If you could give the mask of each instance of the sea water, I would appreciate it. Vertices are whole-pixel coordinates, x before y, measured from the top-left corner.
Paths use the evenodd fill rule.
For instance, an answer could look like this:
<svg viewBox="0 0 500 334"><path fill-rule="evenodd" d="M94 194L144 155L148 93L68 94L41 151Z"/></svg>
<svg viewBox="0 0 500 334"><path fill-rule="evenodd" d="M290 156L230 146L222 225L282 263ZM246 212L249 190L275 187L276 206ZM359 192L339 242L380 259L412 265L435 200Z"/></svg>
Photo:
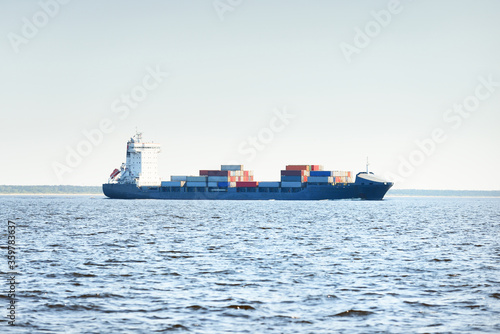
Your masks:
<svg viewBox="0 0 500 334"><path fill-rule="evenodd" d="M500 198L387 197L384 201L341 200L337 201L210 201L114 200L99 196L0 196L0 266L3 284L0 302L0 332L27 333L148 333L170 331L206 333L416 333L500 332ZM10 299L7 295L10 277L15 277L15 327L8 324ZM15 228L15 268L8 268L9 223Z"/></svg>

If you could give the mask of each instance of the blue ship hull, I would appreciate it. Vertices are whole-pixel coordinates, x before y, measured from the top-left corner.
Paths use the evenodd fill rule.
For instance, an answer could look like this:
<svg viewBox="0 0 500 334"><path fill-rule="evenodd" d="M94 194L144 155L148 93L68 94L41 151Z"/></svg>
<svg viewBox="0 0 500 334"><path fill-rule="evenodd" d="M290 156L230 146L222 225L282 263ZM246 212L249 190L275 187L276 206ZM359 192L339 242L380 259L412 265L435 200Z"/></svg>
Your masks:
<svg viewBox="0 0 500 334"><path fill-rule="evenodd" d="M392 187L393 183L389 182L378 182L364 183L356 181L355 183L314 185L305 184L300 188L207 188L195 188L179 187L171 189L175 187L138 187L133 184L103 184L103 192L108 197L118 199L150 199L193 200L320 200L353 199L382 200L388 190Z"/></svg>

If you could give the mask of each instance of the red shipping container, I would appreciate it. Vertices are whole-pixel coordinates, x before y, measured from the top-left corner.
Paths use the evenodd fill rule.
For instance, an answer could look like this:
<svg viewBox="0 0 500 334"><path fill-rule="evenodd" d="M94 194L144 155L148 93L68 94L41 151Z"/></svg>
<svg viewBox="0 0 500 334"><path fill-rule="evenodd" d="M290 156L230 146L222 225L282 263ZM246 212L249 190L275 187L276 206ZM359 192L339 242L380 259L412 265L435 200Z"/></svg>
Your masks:
<svg viewBox="0 0 500 334"><path fill-rule="evenodd" d="M230 176L230 182L236 182L236 177L234 176Z"/></svg>
<svg viewBox="0 0 500 334"><path fill-rule="evenodd" d="M236 187L258 187L258 182L254 181L251 182L249 181L245 182L236 182Z"/></svg>
<svg viewBox="0 0 500 334"><path fill-rule="evenodd" d="M307 182L308 178L307 176L303 176L302 178L302 182Z"/></svg>
<svg viewBox="0 0 500 334"><path fill-rule="evenodd" d="M200 176L207 176L209 171L207 170L200 170L199 173Z"/></svg>
<svg viewBox="0 0 500 334"><path fill-rule="evenodd" d="M321 165L311 165L311 171L321 171L322 169Z"/></svg>
<svg viewBox="0 0 500 334"><path fill-rule="evenodd" d="M310 165L287 165L286 168L286 170L290 171L291 170L310 170Z"/></svg>
<svg viewBox="0 0 500 334"><path fill-rule="evenodd" d="M248 171L244 171L244 176L247 177L249 176L249 172Z"/></svg>

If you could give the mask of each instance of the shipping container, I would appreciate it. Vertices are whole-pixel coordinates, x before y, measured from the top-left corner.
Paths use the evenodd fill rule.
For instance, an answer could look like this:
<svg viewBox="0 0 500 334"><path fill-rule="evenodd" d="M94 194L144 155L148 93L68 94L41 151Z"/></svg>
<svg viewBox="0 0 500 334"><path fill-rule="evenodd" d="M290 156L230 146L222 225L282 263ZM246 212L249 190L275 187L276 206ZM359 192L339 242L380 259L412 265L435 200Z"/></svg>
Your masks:
<svg viewBox="0 0 500 334"><path fill-rule="evenodd" d="M311 171L310 174L310 176L324 176L322 177L328 176L326 177L332 176L332 172L330 171Z"/></svg>
<svg viewBox="0 0 500 334"><path fill-rule="evenodd" d="M209 181L208 183L207 181L207 186L210 187L214 187L214 188L218 187L218 182Z"/></svg>
<svg viewBox="0 0 500 334"><path fill-rule="evenodd" d="M264 187L276 188L280 187L280 182L259 182L259 187L263 188Z"/></svg>
<svg viewBox="0 0 500 334"><path fill-rule="evenodd" d="M171 176L171 181L187 181L187 176Z"/></svg>
<svg viewBox="0 0 500 334"><path fill-rule="evenodd" d="M185 187L206 187L207 185L207 183L205 182L187 181L185 185L187 186Z"/></svg>
<svg viewBox="0 0 500 334"><path fill-rule="evenodd" d="M333 177L323 176L309 176L307 182L314 183L333 183L334 181Z"/></svg>
<svg viewBox="0 0 500 334"><path fill-rule="evenodd" d="M228 171L218 171L212 170L214 171L208 171L207 175L210 176L229 176L230 174L230 172Z"/></svg>
<svg viewBox="0 0 500 334"><path fill-rule="evenodd" d="M281 176L308 176L310 172L306 170L281 170Z"/></svg>
<svg viewBox="0 0 500 334"><path fill-rule="evenodd" d="M227 176L231 175L231 171L215 170L200 170L200 176Z"/></svg>
<svg viewBox="0 0 500 334"><path fill-rule="evenodd" d="M221 165L221 170L234 171L244 170L243 169L243 165Z"/></svg>
<svg viewBox="0 0 500 334"><path fill-rule="evenodd" d="M248 181L246 182L236 182L236 187L257 187L259 183L260 182L254 182Z"/></svg>
<svg viewBox="0 0 500 334"><path fill-rule="evenodd" d="M323 166L321 165L311 165L311 171L323 171Z"/></svg>
<svg viewBox="0 0 500 334"><path fill-rule="evenodd" d="M302 187L302 183L300 182L281 182L281 188L298 188Z"/></svg>
<svg viewBox="0 0 500 334"><path fill-rule="evenodd" d="M300 176L281 176L281 181L284 182L302 182L304 181L304 177Z"/></svg>
<svg viewBox="0 0 500 334"><path fill-rule="evenodd" d="M340 176L336 176L335 179L335 183L346 183L348 182L348 178L346 177Z"/></svg>
<svg viewBox="0 0 500 334"><path fill-rule="evenodd" d="M287 165L286 168L286 170L305 170L310 171L310 165Z"/></svg>
<svg viewBox="0 0 500 334"><path fill-rule="evenodd" d="M207 176L187 176L186 179L186 181L191 182L206 182L207 180Z"/></svg>
<svg viewBox="0 0 500 334"><path fill-rule="evenodd" d="M185 181L161 181L161 187L183 187L185 183Z"/></svg>
<svg viewBox="0 0 500 334"><path fill-rule="evenodd" d="M208 176L207 181L210 182L227 182L229 181L229 177L227 176Z"/></svg>
<svg viewBox="0 0 500 334"><path fill-rule="evenodd" d="M231 183L229 182L218 182L218 187L225 188L230 187Z"/></svg>

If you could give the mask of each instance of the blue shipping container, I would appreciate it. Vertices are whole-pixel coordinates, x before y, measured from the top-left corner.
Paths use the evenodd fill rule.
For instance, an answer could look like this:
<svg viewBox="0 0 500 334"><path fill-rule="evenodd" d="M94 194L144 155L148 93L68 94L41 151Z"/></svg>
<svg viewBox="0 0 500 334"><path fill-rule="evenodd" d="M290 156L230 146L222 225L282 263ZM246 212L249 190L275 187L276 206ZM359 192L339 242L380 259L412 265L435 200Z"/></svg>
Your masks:
<svg viewBox="0 0 500 334"><path fill-rule="evenodd" d="M231 187L230 186L230 182L218 182L218 187L223 188Z"/></svg>
<svg viewBox="0 0 500 334"><path fill-rule="evenodd" d="M259 187L261 188L268 187L279 188L280 186L280 182L259 182Z"/></svg>
<svg viewBox="0 0 500 334"><path fill-rule="evenodd" d="M323 176L312 176L308 178L308 182L311 183L333 183L334 179L333 177Z"/></svg>
<svg viewBox="0 0 500 334"><path fill-rule="evenodd" d="M330 171L311 171L310 174L310 176L332 176L332 172Z"/></svg>
<svg viewBox="0 0 500 334"><path fill-rule="evenodd" d="M281 181L284 182L302 182L302 176L283 176L285 175L281 176Z"/></svg>

